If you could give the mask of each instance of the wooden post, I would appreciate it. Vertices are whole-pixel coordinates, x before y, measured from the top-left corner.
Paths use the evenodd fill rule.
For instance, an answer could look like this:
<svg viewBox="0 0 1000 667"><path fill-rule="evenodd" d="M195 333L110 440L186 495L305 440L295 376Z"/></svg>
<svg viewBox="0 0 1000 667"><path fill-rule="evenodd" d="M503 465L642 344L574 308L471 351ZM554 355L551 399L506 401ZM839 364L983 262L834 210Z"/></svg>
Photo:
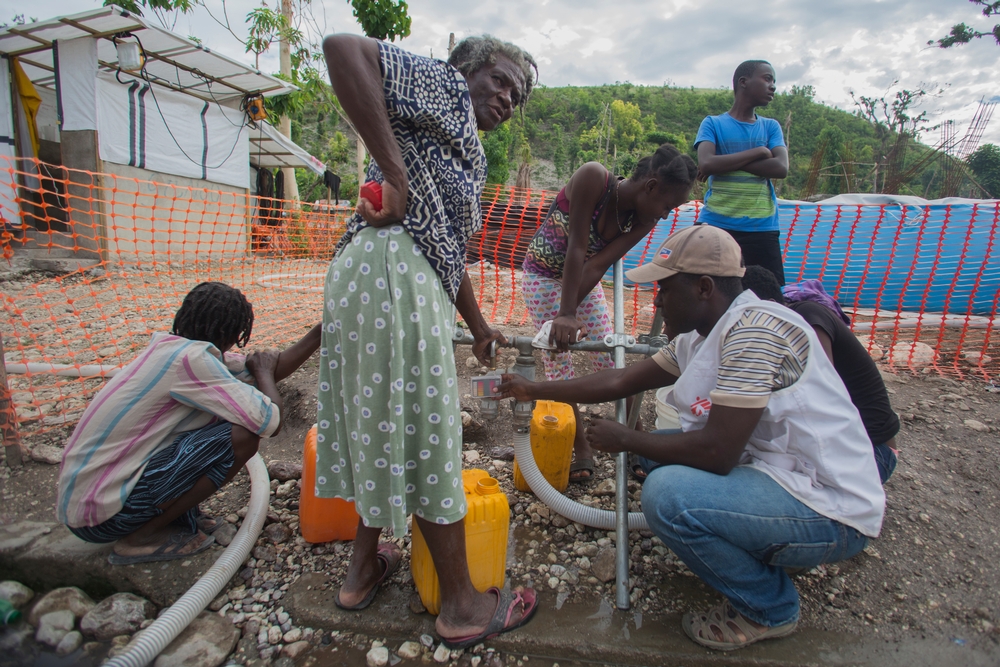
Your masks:
<svg viewBox="0 0 1000 667"><path fill-rule="evenodd" d="M2 334L0 334L0 436L4 445L5 459L8 467L20 467L22 463L22 452L20 444L20 437L17 427L16 415L6 377L6 371L4 358Z"/></svg>

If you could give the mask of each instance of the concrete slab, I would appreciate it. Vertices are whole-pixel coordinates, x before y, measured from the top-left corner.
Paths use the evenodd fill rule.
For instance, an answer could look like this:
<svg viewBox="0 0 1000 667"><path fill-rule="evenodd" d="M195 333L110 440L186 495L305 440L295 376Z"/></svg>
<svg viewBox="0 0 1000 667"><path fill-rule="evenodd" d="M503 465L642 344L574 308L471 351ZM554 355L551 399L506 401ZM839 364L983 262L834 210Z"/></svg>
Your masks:
<svg viewBox="0 0 1000 667"><path fill-rule="evenodd" d="M0 570L6 578L17 580L37 591L44 591L63 586L77 586L98 600L116 592L132 592L161 606L172 604L216 561L223 547L215 546L188 559L114 567L106 559L114 544L91 544L79 539L59 523L21 522L0 527Z"/></svg>
<svg viewBox="0 0 1000 667"><path fill-rule="evenodd" d="M642 613L617 611L607 600L588 605L558 604L557 596L543 591L538 615L524 628L486 641L486 645L511 655L554 660L633 665L684 665L688 667L723 665L757 665L770 667L868 665L881 667L956 664L983 667L996 664L993 657L954 643L921 639L918 635L902 643L862 640L855 636L805 628L788 638L762 643L730 654L701 649L682 634L679 615L668 615L657 619L643 618ZM283 605L299 625L360 633L372 638L385 638L395 641L413 640L425 633L434 635L432 615L413 615L408 608L408 594L390 587L380 591L371 608L361 612L344 612L335 607L333 600L337 587L326 575L305 574L290 586Z"/></svg>

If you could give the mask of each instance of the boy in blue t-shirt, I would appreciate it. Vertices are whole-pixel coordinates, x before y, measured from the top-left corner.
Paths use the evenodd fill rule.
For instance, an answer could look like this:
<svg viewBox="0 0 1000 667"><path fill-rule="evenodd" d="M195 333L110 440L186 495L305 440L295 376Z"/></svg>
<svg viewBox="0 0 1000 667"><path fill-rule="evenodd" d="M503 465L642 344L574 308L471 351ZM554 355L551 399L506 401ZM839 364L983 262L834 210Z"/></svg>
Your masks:
<svg viewBox="0 0 1000 667"><path fill-rule="evenodd" d="M776 87L774 70L767 61L751 60L738 65L733 78L735 101L728 113L705 118L700 127L696 139L700 177L709 179L699 222L726 229L740 245L746 265L758 264L772 271L782 286L785 282L780 242L776 196L771 179L787 177L788 155L779 123L773 119L757 116L754 108L765 106L773 99Z"/></svg>

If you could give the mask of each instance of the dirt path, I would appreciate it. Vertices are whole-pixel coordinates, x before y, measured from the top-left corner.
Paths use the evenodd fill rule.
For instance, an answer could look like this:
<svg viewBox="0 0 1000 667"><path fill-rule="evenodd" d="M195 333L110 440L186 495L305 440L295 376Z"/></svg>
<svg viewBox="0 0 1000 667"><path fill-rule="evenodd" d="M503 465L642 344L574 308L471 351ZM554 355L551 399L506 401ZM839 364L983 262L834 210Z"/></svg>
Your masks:
<svg viewBox="0 0 1000 667"><path fill-rule="evenodd" d="M1000 567L1000 542L996 519L1000 493L1000 449L996 440L1000 427L1000 389L975 379L962 382L932 375L887 375L892 401L903 420L900 464L887 485L888 509L882 535L859 556L844 563L817 568L795 579L803 600L803 623L807 627L899 641L917 637L949 641L1000 656ZM482 467L498 478L511 499L517 542L509 573L512 583L546 584L553 555L560 562L580 563L581 555L610 544L608 533L569 524L556 527L530 494L513 491L511 463L493 458L497 448L511 445L511 410L504 404L496 421L482 420L477 402L465 394L462 405L477 423L466 431L466 450L478 452L478 461L470 467ZM655 617L699 607L714 596L650 534L632 534L633 607ZM12 474L0 466L0 524L25 519L52 520L57 466L29 463ZM287 423L279 437L262 445L264 460L300 461L303 435L315 418L316 358L283 383ZM282 573L293 579L306 572L342 573L351 549L334 545L296 546L296 570ZM575 576L558 582L558 589L570 603L613 599L613 582L601 583L585 568L573 566ZM614 478L611 459L600 457L595 485L571 488L569 494L579 501L612 509L613 497L591 495L601 481ZM241 474L234 486L210 502L212 513L234 512L247 500L246 476ZM467 365L469 349L460 347L456 356L462 386L483 369ZM297 488L292 496L273 501L283 519L294 516L298 505ZM59 443L65 432L49 431L28 444ZM400 587L413 587L406 566L393 578ZM649 426L656 419L648 399L642 416ZM610 416L611 405L588 408ZM512 363L512 351L504 351L501 363ZM580 358L580 369L586 373L589 363ZM634 499L639 485L630 484Z"/></svg>

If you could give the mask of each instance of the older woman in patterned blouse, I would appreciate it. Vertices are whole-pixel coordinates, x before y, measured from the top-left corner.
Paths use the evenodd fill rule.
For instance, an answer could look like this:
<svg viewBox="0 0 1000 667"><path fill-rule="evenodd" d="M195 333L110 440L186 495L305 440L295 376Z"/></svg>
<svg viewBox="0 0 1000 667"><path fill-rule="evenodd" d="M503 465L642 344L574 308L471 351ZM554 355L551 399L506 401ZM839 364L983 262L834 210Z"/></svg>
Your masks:
<svg viewBox="0 0 1000 667"><path fill-rule="evenodd" d="M435 628L449 647L465 647L526 623L537 608L535 590L477 592L468 574L463 517L466 511L461 481L462 445L459 393L451 340L456 307L475 338L474 353L484 362L490 342L503 339L482 317L465 270L466 243L482 226L480 199L488 168L477 130L493 130L526 101L534 82L534 60L520 48L488 36L466 39L454 48L448 63L417 56L386 43L346 34L327 37L323 46L334 90L373 158L365 178L382 183L382 208L362 198L327 273L318 399L317 495L353 500L361 518L348 571L335 601L342 609L360 609L370 605L380 583L395 569L401 556L394 544L378 542L383 527L403 535L410 513L421 529L440 577L442 607Z"/></svg>

